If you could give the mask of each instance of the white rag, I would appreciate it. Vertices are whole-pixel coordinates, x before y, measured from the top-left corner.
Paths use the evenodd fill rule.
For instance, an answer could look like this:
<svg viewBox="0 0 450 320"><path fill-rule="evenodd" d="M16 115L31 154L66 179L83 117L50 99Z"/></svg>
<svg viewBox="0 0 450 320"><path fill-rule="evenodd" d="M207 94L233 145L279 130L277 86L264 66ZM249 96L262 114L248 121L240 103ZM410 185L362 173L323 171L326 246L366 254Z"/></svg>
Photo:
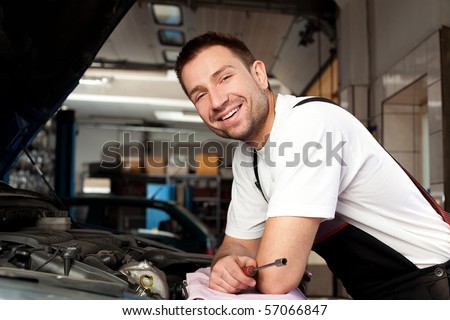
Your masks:
<svg viewBox="0 0 450 320"><path fill-rule="evenodd" d="M225 293L209 288L210 267L205 268L201 268L192 273L187 273L186 278L187 284L188 300L306 300L306 298L302 292L297 288L286 294L265 294L259 293L254 287L237 294Z"/></svg>

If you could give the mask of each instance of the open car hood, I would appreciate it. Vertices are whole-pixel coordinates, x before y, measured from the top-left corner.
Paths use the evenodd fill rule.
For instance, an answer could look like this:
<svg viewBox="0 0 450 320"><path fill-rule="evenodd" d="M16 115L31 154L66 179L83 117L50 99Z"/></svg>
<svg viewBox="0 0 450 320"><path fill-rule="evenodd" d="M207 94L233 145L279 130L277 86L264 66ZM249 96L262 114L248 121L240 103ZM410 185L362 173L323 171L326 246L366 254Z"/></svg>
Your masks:
<svg viewBox="0 0 450 320"><path fill-rule="evenodd" d="M77 85L79 80L111 33L136 0L90 0L86 1L74 0L55 1L51 0L34 0L14 1L0 0L0 103L1 107L0 126L0 180L5 176L21 154L24 147L28 146L43 126L58 110L67 97Z"/></svg>

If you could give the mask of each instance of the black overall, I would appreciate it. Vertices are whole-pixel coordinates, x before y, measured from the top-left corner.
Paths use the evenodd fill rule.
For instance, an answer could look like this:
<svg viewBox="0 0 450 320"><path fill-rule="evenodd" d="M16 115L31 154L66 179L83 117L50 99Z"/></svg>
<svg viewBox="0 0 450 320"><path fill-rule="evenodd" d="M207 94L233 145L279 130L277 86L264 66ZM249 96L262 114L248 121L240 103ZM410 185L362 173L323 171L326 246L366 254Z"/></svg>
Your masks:
<svg viewBox="0 0 450 320"><path fill-rule="evenodd" d="M450 277L450 262L422 269L417 268L414 264L399 253L374 237L345 221L337 214L334 219L321 223L312 249L323 258L334 275L341 280L348 294L354 299L450 299L450 291L449 287ZM450 223L450 215L441 209L437 204L409 173L405 170L410 177L436 211L443 217L446 222ZM261 192L265 200L267 201L261 189L257 167L257 155L255 150L254 155L254 170L256 178L255 184ZM324 98L314 97L300 101L296 106L313 101L333 102Z"/></svg>

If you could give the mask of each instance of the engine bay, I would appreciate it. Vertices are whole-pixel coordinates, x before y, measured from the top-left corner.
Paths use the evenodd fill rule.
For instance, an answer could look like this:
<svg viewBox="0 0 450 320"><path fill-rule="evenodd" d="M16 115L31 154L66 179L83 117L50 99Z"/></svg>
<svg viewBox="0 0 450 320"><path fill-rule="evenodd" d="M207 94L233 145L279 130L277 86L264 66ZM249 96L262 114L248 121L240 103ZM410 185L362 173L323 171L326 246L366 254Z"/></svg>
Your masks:
<svg viewBox="0 0 450 320"><path fill-rule="evenodd" d="M0 278L21 281L25 279L34 283L42 282L55 287L69 288L78 291L105 296L105 298L130 299L187 299L185 287L186 274L210 265L213 256L196 253L188 253L147 238L130 234L119 233L98 229L82 229L72 222L68 213L53 205L51 201L31 192L8 188L0 193L0 200L2 204L0 208ZM53 277L50 282L49 275Z"/></svg>

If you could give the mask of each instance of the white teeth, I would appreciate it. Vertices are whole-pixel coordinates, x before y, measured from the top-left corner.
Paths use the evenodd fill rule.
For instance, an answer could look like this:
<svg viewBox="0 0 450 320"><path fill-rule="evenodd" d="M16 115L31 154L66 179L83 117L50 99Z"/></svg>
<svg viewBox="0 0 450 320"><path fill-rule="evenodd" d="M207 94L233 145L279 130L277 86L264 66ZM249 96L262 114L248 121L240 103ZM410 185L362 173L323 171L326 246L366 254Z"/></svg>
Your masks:
<svg viewBox="0 0 450 320"><path fill-rule="evenodd" d="M239 108L234 108L236 109L231 110L228 114L221 118L223 120L225 120L229 118L238 111Z"/></svg>

